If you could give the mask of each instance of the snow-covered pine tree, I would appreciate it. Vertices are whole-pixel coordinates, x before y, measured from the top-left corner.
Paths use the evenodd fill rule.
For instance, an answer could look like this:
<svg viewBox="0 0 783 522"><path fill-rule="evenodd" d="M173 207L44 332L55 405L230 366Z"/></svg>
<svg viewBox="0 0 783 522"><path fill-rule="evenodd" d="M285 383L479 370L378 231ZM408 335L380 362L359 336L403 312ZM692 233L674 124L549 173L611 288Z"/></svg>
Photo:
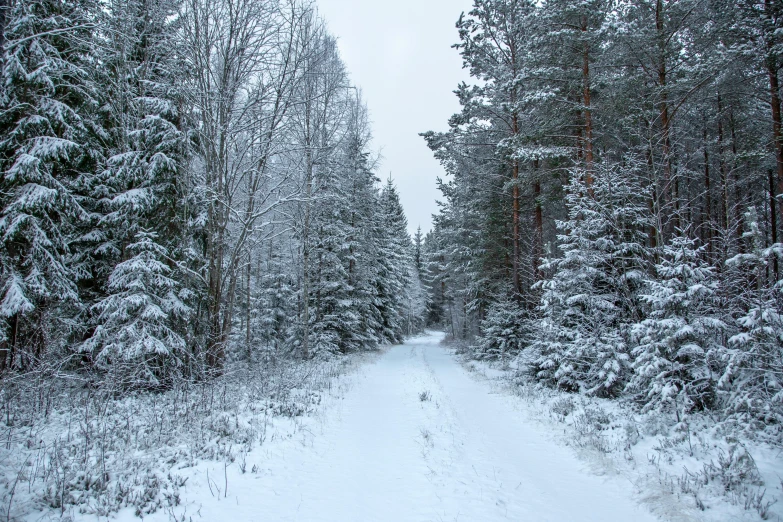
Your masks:
<svg viewBox="0 0 783 522"><path fill-rule="evenodd" d="M377 262L379 269L376 281L382 319L382 337L385 342L396 343L402 342L403 333L407 331L408 315L407 293L412 283L409 270L413 263L411 239L407 231L407 221L396 189L390 177L380 193L376 238L379 243Z"/></svg>
<svg viewBox="0 0 783 522"><path fill-rule="evenodd" d="M94 62L92 44L95 6L87 1L36 0L11 2L6 11L5 44L2 65L0 113L0 255L2 296L0 300L1 330L0 368L27 368L46 348L57 344L71 329L65 326L79 300L76 282L81 276L71 260L75 237L88 215L80 199L101 155L95 144L99 129L91 118L98 102L88 73ZM53 308L59 309L55 315L47 313Z"/></svg>
<svg viewBox="0 0 783 522"><path fill-rule="evenodd" d="M570 157L586 167L585 175L590 176L597 154L594 150L595 108L593 90L600 81L597 74L603 71L595 68L605 50L600 43L605 37L605 21L614 4L606 0L546 0L540 3L535 19L536 32L531 38L534 51L532 59L535 71L531 76L547 79L536 97L540 100L535 106L537 113L546 114L545 119L551 127L579 127L579 138L565 142L571 151ZM562 146L563 141L552 143Z"/></svg>
<svg viewBox="0 0 783 522"><path fill-rule="evenodd" d="M767 425L782 426L783 419L783 282L779 281L772 285L766 283L767 274L774 260L783 258L783 245L778 243L765 248L763 233L760 228L758 213L754 206L745 213L745 227L744 238L750 247L747 253L737 255L726 262L729 267L743 271L747 275L745 291L736 296L730 308L742 311L736 321L737 332L730 337L725 351L723 372L717 384L723 406L730 419L743 429L754 431Z"/></svg>
<svg viewBox="0 0 783 522"><path fill-rule="evenodd" d="M424 244L424 236L421 230L421 226L418 226L416 233L413 238L414 252L414 261L416 269L420 276L423 272L424 268L423 248Z"/></svg>
<svg viewBox="0 0 783 522"><path fill-rule="evenodd" d="M363 128L367 125L365 111L360 110L344 146L343 157L343 171L341 175L346 202L345 210L347 214L344 219L348 227L345 262L351 291L350 298L354 311L358 317L356 327L344 341L347 347L358 348L372 348L383 341L382 334L383 318L381 312L376 283L380 266L375 262L380 246L377 227L379 210L377 188L378 178L371 169L370 156L366 149L370 134Z"/></svg>
<svg viewBox="0 0 783 522"><path fill-rule="evenodd" d="M169 244L181 239L179 233L182 225L178 210L177 182L185 147L185 135L179 128L180 118L177 109L177 71L173 54L177 4L171 0L111 0L103 13L105 30L101 59L103 65L95 75L104 87L102 113L107 134L108 157L93 186L100 216L96 233L92 238L96 244L96 264L102 261L110 267L123 258L126 245L135 241L139 230L155 230L159 241ZM98 284L109 275L96 273Z"/></svg>
<svg viewBox="0 0 783 522"><path fill-rule="evenodd" d="M118 354L122 349L117 336L107 332L127 326L117 324L117 319L105 310L129 290L115 281L128 279L129 263L153 262L149 257L153 251L169 268L178 266L172 259L182 253L182 219L179 211L177 186L184 149L184 133L180 131L176 106L176 69L172 60L175 4L168 0L112 0L103 14L106 29L102 60L104 66L96 74L105 88L102 108L108 143L108 157L92 187L98 219L95 229L88 237L94 249L89 257L91 272L91 297L104 304L94 307L100 314L92 318L93 338L84 345L100 353L113 352L112 357L98 357L102 364L119 358L125 365L135 361L143 366L136 373L153 376L155 380L164 378L160 371L177 367L161 363L155 372L149 370L148 356L140 356L138 346L128 345L128 357ZM175 336L167 332L163 337L181 340L185 326L183 314L189 309L180 302L175 315L157 318L158 327L181 332ZM127 321L144 320L131 317L132 313L147 314L145 307L129 307L124 312ZM180 274L167 270L166 277L172 279L171 288ZM175 297L184 302L190 293ZM130 334L127 342L139 344ZM182 350L177 346L170 346L172 352ZM129 250L133 244L137 252Z"/></svg>
<svg viewBox="0 0 783 522"><path fill-rule="evenodd" d="M517 154L537 132L530 127L530 116L533 112L532 100L542 100L540 93L533 93L531 88L532 78L529 67L530 45L534 29L535 2L528 0L475 0L473 7L467 14L461 15L457 23L460 40L455 46L463 57L463 65L479 82L471 87L464 83L458 87L457 95L463 108L461 114L452 118L450 135L425 135L430 147L441 157L450 155L448 150L467 152L457 143L476 142L467 156L491 152L492 157L476 163L469 169L464 169L465 160L450 159L441 163L464 164L447 170L458 180L456 170L461 170L466 179L452 187L442 183L441 189L447 198L449 189L457 191L451 197L457 205L454 209L455 231L481 245L484 266L479 268L477 263L466 262L478 277L467 276L468 284L462 297L463 320L461 337L469 335L468 309L475 308L479 288L488 288L490 268L501 269L506 278L503 284L510 282L514 294L525 294L531 285L523 253L523 222L522 201L527 198L523 191L535 183L529 183L532 164ZM477 223L494 242L471 237L477 230ZM489 143L494 145L487 150L484 146ZM512 266L501 266L502 261ZM473 170L481 172L477 177ZM485 255L494 250L494 255Z"/></svg>
<svg viewBox="0 0 783 522"><path fill-rule="evenodd" d="M173 320L184 320L191 311L186 304L188 291L182 288L170 277L172 271L166 263L169 254L158 242L154 232L139 231L134 242L126 247L131 257L115 267L107 283L108 296L93 306L97 316L97 327L91 338L83 344L83 349L92 353L98 366L112 374L111 382L125 388L166 386L182 363L186 346L184 339L171 325Z"/></svg>
<svg viewBox="0 0 783 522"><path fill-rule="evenodd" d="M311 299L313 310L313 322L311 330L312 344L312 354L317 355L343 353L357 349L354 340L360 319L351 297L353 292L349 275L350 263L344 262L350 254L352 230L350 224L346 219L350 213L342 182L334 165L330 165L327 172L322 172L319 188L318 204L313 213L313 220L317 225L312 232Z"/></svg>
<svg viewBox="0 0 783 522"><path fill-rule="evenodd" d="M440 245L441 240L436 222L434 228L425 237L423 249L423 269L422 282L427 292L427 311L426 322L428 326L440 325L444 324L446 303L446 291L445 254Z"/></svg>
<svg viewBox="0 0 783 522"><path fill-rule="evenodd" d="M615 396L623 389L630 370L629 344L630 326L640 318L637 293L646 260L643 231L648 218L643 198L645 192L632 178L633 173L615 166L601 165L596 168L595 182L588 188L580 169L574 170L566 189L567 221L558 222L561 258L547 261L541 268L553 274L540 283L542 294L540 333L533 345L522 354L522 360L537 378L566 389L602 396Z"/></svg>
<svg viewBox="0 0 783 522"><path fill-rule="evenodd" d="M655 276L648 278L640 297L649 308L648 318L633 326L633 336L637 345L632 349L634 371L627 388L642 406L643 411L656 410L676 413L678 419L692 411L710 408L714 405L717 378L713 370L722 352L721 341L726 328L719 306L715 271L702 259L706 246L697 247L695 241L681 231L662 250L662 258L655 268Z"/></svg>
<svg viewBox="0 0 783 522"><path fill-rule="evenodd" d="M503 359L517 356L530 342L531 316L528 310L516 299L510 298L505 295L492 301L481 324L481 334L477 341L477 345L473 351L474 356L479 359Z"/></svg>

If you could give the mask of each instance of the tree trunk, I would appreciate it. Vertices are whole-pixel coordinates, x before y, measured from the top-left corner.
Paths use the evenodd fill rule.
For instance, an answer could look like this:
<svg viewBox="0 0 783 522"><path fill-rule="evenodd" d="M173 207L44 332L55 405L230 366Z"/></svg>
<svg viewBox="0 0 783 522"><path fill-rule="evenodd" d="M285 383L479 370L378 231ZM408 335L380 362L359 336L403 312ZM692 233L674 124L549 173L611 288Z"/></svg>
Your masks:
<svg viewBox="0 0 783 522"><path fill-rule="evenodd" d="M663 0L656 0L656 28L659 41L659 52L657 68L659 89L660 87L659 116L661 127L661 138L663 169L663 176L661 189L662 207L658 210L663 213L662 219L665 234L670 234L672 221L666 213L671 212L672 194L672 172L671 149L671 124L668 100L667 85L667 64L665 48L667 39L664 33L664 25Z"/></svg>
<svg viewBox="0 0 783 522"><path fill-rule="evenodd" d="M16 347L18 334L19 320L19 313L15 313L8 319L9 331L7 340L3 342L3 347L0 351L0 372L13 369L14 364L14 360L16 353Z"/></svg>
<svg viewBox="0 0 783 522"><path fill-rule="evenodd" d="M512 181L513 185L512 192L512 275L513 292L518 296L521 295L520 263L521 251L520 222L520 194L519 181L520 167L518 158L512 158ZM510 99L512 115L512 135L514 139L514 145L516 145L516 138L519 133L519 117L517 105L517 89L516 85L512 84ZM510 66L515 81L517 73L516 47L513 42L510 45Z"/></svg>
<svg viewBox="0 0 783 522"><path fill-rule="evenodd" d="M586 39L587 33L587 16L583 15L581 29L584 38L583 45L582 79L583 87L584 125L584 140L583 144L586 169L585 181L589 196L593 198L594 166L593 139L593 134L591 102L590 61L590 52L589 43Z"/></svg>
<svg viewBox="0 0 783 522"><path fill-rule="evenodd" d="M6 40L5 35L5 31L7 23L7 12L10 8L9 4L9 0L0 0L0 76L2 76L4 71L4 66L5 60L3 59L5 48L5 44ZM0 89L4 90L4 84L0 84Z"/></svg>
<svg viewBox="0 0 783 522"><path fill-rule="evenodd" d="M207 298L208 304L207 309L208 331L206 361L207 369L211 372L219 372L222 364L223 350L221 339L221 324L222 292L223 281L222 276L222 258L219 234L212 232L208 232L209 236L208 241L209 269L208 292Z"/></svg>
<svg viewBox="0 0 783 522"><path fill-rule="evenodd" d="M652 193L648 202L648 208L651 216L656 218L659 217L657 205L657 189L655 181L652 149L647 149L647 161L649 170L652 177ZM649 228L648 235L649 245L652 249L656 249L658 244L658 221L653 221Z"/></svg>
<svg viewBox="0 0 783 522"><path fill-rule="evenodd" d="M540 263L543 256L543 217L541 195L541 184L538 173L539 167L539 159L534 160L535 178L534 186L535 204L535 234L533 247L533 265L534 279L537 281L543 278L540 268Z"/></svg>
<svg viewBox="0 0 783 522"><path fill-rule="evenodd" d="M770 216L771 239L773 245L778 242L776 206L775 187L775 181L772 170L768 170L769 194ZM776 254L773 258L773 267L774 279L776 282L779 278L779 262Z"/></svg>
<svg viewBox="0 0 783 522"><path fill-rule="evenodd" d="M303 274L302 297L303 301L302 320L303 324L302 343L302 349L301 354L304 359L309 359L310 355L309 338L310 307L309 296L309 272L310 258L309 237L310 215L310 200L312 196L312 184L313 170L312 153L308 145L306 154L307 159L305 211L303 231Z"/></svg>
<svg viewBox="0 0 783 522"><path fill-rule="evenodd" d="M738 248L740 252L744 252L743 233L742 223L743 221L743 208L742 210L743 199L740 188L740 179L739 170L734 163L731 168L734 172L735 212L735 218L737 225L737 230ZM735 162L737 157L737 141L735 131L735 123L732 111L730 113L729 122L731 134L731 141L733 162Z"/></svg>
<svg viewBox="0 0 783 522"><path fill-rule="evenodd" d="M252 362L251 331L251 273L252 259L250 253L248 253L247 269L246 276L246 315L245 319L246 327L246 348L248 361Z"/></svg>
<svg viewBox="0 0 783 522"><path fill-rule="evenodd" d="M770 101L772 117L772 136L776 163L777 185L777 196L783 195L783 143L781 140L781 128L783 124L781 116L781 105L779 89L778 64L773 51L774 43L771 38L767 42L767 55L766 64L769 82L770 94ZM765 9L769 17L772 18L772 5L770 0L765 0ZM779 211L783 213L783 205L780 205Z"/></svg>
<svg viewBox="0 0 783 522"><path fill-rule="evenodd" d="M702 229L702 236L704 244L707 246L707 254L709 262L712 262L713 256L712 233L712 212L711 185L709 161L709 156L706 124L703 129L703 144L704 166L704 187L705 193Z"/></svg>
<svg viewBox="0 0 783 522"><path fill-rule="evenodd" d="M512 179L513 183L512 194L512 249L513 253L512 264L512 268L513 272L512 277L513 289L516 294L521 294L520 267L521 246L520 243L520 200L519 177L519 161L514 158L512 169ZM516 114L513 117L513 131L515 135L518 133L518 118Z"/></svg>
<svg viewBox="0 0 783 522"><path fill-rule="evenodd" d="M730 229L728 199L728 180L726 168L724 140L724 133L722 107L722 101L719 93L717 98L718 110L718 143L719 165L720 172L722 193L721 212L721 224L727 232Z"/></svg>

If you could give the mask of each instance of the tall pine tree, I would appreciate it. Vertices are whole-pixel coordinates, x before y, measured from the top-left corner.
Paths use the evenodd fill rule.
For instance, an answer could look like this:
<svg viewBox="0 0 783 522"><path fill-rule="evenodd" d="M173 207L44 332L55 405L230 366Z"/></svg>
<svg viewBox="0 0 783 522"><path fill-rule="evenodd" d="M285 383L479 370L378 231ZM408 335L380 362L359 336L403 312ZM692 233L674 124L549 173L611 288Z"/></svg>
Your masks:
<svg viewBox="0 0 783 522"><path fill-rule="evenodd" d="M8 10L1 83L0 120L0 253L2 295L0 313L4 321L1 337L0 368L29 367L45 348L63 343L61 338L74 330L65 324L80 302L76 281L83 276L73 259L75 242L89 216L83 198L103 152L96 145L102 133L94 118L98 102L95 86L91 83L90 70L94 63L93 33L95 29L93 16L98 8L87 1L42 0L33 2L13 2Z"/></svg>

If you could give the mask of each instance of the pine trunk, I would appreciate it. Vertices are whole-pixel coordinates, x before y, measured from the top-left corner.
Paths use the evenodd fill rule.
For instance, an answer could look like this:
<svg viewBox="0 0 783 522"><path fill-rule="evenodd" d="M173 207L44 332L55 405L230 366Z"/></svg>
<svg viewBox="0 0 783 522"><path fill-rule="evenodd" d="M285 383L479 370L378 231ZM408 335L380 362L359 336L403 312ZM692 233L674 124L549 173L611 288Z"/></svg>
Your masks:
<svg viewBox="0 0 783 522"><path fill-rule="evenodd" d="M535 178L534 186L535 206L535 233L533 255L533 259L534 277L536 281L542 279L543 275L540 269L540 263L543 256L543 217L541 195L541 183L538 176L539 164L539 159L534 160Z"/></svg>
<svg viewBox="0 0 783 522"><path fill-rule="evenodd" d="M590 52L589 43L586 39L587 33L587 16L583 15L581 29L584 38L583 47L582 79L583 85L584 127L585 132L583 145L586 170L585 182L587 187L589 196L593 198L594 164L593 141L593 130L591 104L590 59Z"/></svg>
<svg viewBox="0 0 783 522"><path fill-rule="evenodd" d="M661 218L665 234L669 236L671 226L674 221L666 214L672 211L672 173L671 150L671 124L667 88L667 80L666 37L664 33L664 10L663 0L656 0L656 26L659 42L659 54L657 67L658 85L660 90L659 111L659 116L661 128L661 137L663 172L663 177L660 190L661 190L662 205L659 210L663 213Z"/></svg>

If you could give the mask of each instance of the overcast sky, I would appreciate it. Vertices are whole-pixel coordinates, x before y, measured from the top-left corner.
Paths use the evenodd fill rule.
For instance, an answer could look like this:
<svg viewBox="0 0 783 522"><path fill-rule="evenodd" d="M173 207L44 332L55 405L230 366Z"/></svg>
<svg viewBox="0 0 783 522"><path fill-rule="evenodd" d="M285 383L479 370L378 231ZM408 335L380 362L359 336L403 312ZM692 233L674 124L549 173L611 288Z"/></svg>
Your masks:
<svg viewBox="0 0 783 522"><path fill-rule="evenodd" d="M442 131L447 129L448 118L460 108L452 92L459 82L468 78L467 71L463 70L458 52L450 47L459 39L455 24L461 12L470 10L472 0L317 0L320 12L327 22L331 33L338 37L339 47L354 84L360 87L369 109L374 137L374 148L381 151L383 157L378 174L384 180L391 174L398 187L412 234L420 224L424 233L431 228L431 214L437 211L435 200L439 195L435 179L444 172L418 133L429 130Z"/></svg>

